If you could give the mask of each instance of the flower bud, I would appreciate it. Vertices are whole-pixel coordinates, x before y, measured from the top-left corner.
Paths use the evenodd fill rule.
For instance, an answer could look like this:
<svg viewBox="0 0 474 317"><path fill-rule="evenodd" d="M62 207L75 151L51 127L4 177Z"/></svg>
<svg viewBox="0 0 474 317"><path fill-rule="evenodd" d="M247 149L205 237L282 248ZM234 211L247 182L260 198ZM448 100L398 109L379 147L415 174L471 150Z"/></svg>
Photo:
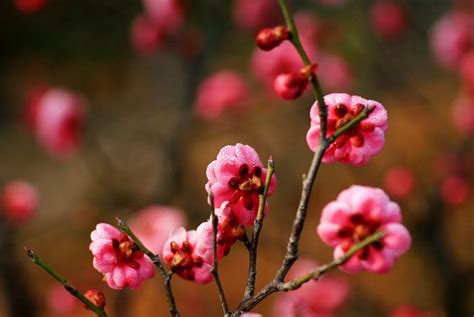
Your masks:
<svg viewBox="0 0 474 317"><path fill-rule="evenodd" d="M261 49L265 51L269 51L276 47L289 38L290 34L289 30L283 26L278 26L274 28L266 28L261 30L257 35L256 40L257 46Z"/></svg>
<svg viewBox="0 0 474 317"><path fill-rule="evenodd" d="M298 72L292 73L287 73L281 74L277 76L274 82L274 89L277 94L284 99L288 100L292 100L297 98L302 95L315 71L316 65L312 64L303 68Z"/></svg>
<svg viewBox="0 0 474 317"><path fill-rule="evenodd" d="M103 293L100 291L94 289L90 289L84 293L84 296L96 306L101 309L102 309L105 307L106 303L105 297ZM86 308L88 308L87 305Z"/></svg>

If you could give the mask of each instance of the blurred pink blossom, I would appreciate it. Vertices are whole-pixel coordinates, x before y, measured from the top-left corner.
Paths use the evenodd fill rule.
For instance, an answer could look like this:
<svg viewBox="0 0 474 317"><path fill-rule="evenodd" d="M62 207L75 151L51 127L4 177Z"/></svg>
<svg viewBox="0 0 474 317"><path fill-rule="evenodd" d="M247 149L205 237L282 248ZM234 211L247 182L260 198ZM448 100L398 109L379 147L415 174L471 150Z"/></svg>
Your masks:
<svg viewBox="0 0 474 317"><path fill-rule="evenodd" d="M239 144L225 146L219 152L216 159L208 165L206 173L208 180L205 186L207 192L213 194L215 206L220 206L225 201L229 201L229 205L232 209L234 215L238 222L246 226L252 225L257 213L259 200L258 196L263 192L266 175L266 168L264 168L256 151L252 147L238 143ZM268 192L268 196L271 196L276 187L276 177L273 175ZM268 212L268 204L264 209Z"/></svg>
<svg viewBox="0 0 474 317"><path fill-rule="evenodd" d="M370 10L370 16L373 27L378 34L383 37L388 38L395 38L400 36L406 31L407 27L407 15L404 8L397 1L393 0L376 0Z"/></svg>
<svg viewBox="0 0 474 317"><path fill-rule="evenodd" d="M150 259L143 254L129 237L113 226L105 223L99 223L91 234L92 241L89 248L93 255L93 265L96 270L104 274L105 280L109 286L114 289L122 289L126 287L133 289L140 287L144 280L154 277L154 267Z"/></svg>
<svg viewBox="0 0 474 317"><path fill-rule="evenodd" d="M471 189L469 184L466 180L459 176L453 175L443 180L441 186L441 197L446 204L453 207L458 207L465 203L469 198Z"/></svg>
<svg viewBox="0 0 474 317"><path fill-rule="evenodd" d="M381 189L356 185L354 185L340 193L336 200L329 203L323 209L320 223L317 228L317 232L323 242L334 248L334 259L341 258L353 245L380 230L386 234L381 240L359 251L340 267L344 271L355 273L366 270L377 273L384 273L390 270L398 257L407 251L411 244L411 237L409 232L401 223L402 219L399 205L391 200Z"/></svg>
<svg viewBox="0 0 474 317"><path fill-rule="evenodd" d="M454 102L452 106L452 110L453 120L457 129L463 133L470 134L474 134L474 97L466 96L459 96Z"/></svg>
<svg viewBox="0 0 474 317"><path fill-rule="evenodd" d="M184 279L194 281L200 284L206 284L213 280L210 272L212 265L212 245L208 242L213 240L203 235L210 235L209 231L205 231L202 226L197 230L187 231L182 227L175 230L165 244L163 250L163 261L172 267L170 269Z"/></svg>
<svg viewBox="0 0 474 317"><path fill-rule="evenodd" d="M31 219L37 210L39 203L39 196L37 190L30 183L23 181L14 181L9 183L4 187L2 195L2 207L3 213L6 219L16 224L22 224Z"/></svg>
<svg viewBox="0 0 474 317"><path fill-rule="evenodd" d="M17 9L18 10L25 14L33 14L40 10L42 8L47 4L47 0L14 0L14 4Z"/></svg>
<svg viewBox="0 0 474 317"><path fill-rule="evenodd" d="M48 308L52 313L60 315L65 315L70 314L78 307L78 303L77 299L70 294L62 285L58 284L54 284L48 289L47 294L47 302Z"/></svg>
<svg viewBox="0 0 474 317"><path fill-rule="evenodd" d="M344 303L348 296L349 292L349 285L345 280L335 277L324 276L316 281L313 280L305 284L297 290L282 294L277 298L274 307L274 316L297 317L332 317L336 316L336 311ZM290 271L287 278L291 280L314 270L318 266L316 262L305 259L300 259L295 264Z"/></svg>
<svg viewBox="0 0 474 317"><path fill-rule="evenodd" d="M471 96L472 100L474 100L474 49L472 51L465 55L462 60L460 66L460 76L463 86L464 90ZM474 36L474 30L473 32L473 38ZM474 22L473 25L474 28Z"/></svg>
<svg viewBox="0 0 474 317"><path fill-rule="evenodd" d="M423 311L415 307L408 305L404 305L395 309L390 313L389 317L433 317L438 316L436 313L427 311Z"/></svg>
<svg viewBox="0 0 474 317"><path fill-rule="evenodd" d="M438 20L432 28L431 39L431 44L434 55L440 65L451 70L457 69L462 58L474 45L474 38L473 19L468 15L462 12L453 11L446 14Z"/></svg>
<svg viewBox="0 0 474 317"><path fill-rule="evenodd" d="M319 57L318 62L319 67L317 73L322 85L329 91L347 91L353 86L354 82L354 75L351 67L349 63L342 57L335 54L322 52Z"/></svg>
<svg viewBox="0 0 474 317"><path fill-rule="evenodd" d="M198 116L205 120L214 120L218 118L226 111L233 109L238 109L244 107L249 97L249 89L245 81L238 73L228 70L223 70L209 76L199 86L195 103L195 111Z"/></svg>
<svg viewBox="0 0 474 317"><path fill-rule="evenodd" d="M328 136L358 115L362 111L364 107L374 107L374 109L367 118L361 121L345 133L339 137L330 145L323 158L323 162L330 163L338 161L356 166L361 166L367 163L371 157L379 153L384 145L385 139L384 135L387 128L387 113L385 109L379 102L372 100L368 100L358 96L353 96L341 93L334 93L324 97L325 103L328 107L328 120L327 128ZM306 136L308 145L313 152L317 151L320 145L320 122L318 106L318 102L314 102L310 112L311 126Z"/></svg>
<svg viewBox="0 0 474 317"><path fill-rule="evenodd" d="M415 185L415 178L412 171L406 167L400 166L396 166L391 168L385 173L384 178L384 189L391 195L397 198L406 198L414 191Z"/></svg>
<svg viewBox="0 0 474 317"><path fill-rule="evenodd" d="M140 53L145 55L155 53L161 46L165 35L163 29L156 23L146 15L142 15L135 18L132 24L131 29L131 42L136 51Z"/></svg>
<svg viewBox="0 0 474 317"><path fill-rule="evenodd" d="M282 18L277 2L272 0L233 0L232 16L235 24L242 29L249 31L255 31L261 28L272 26L278 23Z"/></svg>
<svg viewBox="0 0 474 317"><path fill-rule="evenodd" d="M146 13L153 21L157 25L167 34L174 33L183 26L184 22L185 7L181 0L143 0L143 4L145 8Z"/></svg>
<svg viewBox="0 0 474 317"><path fill-rule="evenodd" d="M185 225L185 214L179 209L170 206L154 205L150 205L132 216L129 222L130 227L136 235L149 250L156 254L161 254L163 246L166 241L169 237L170 233L181 226Z"/></svg>
<svg viewBox="0 0 474 317"><path fill-rule="evenodd" d="M27 108L27 119L32 132L36 137L38 141L51 155L64 159L69 158L78 151L79 146L82 135L84 116L86 104L83 98L70 91L59 88L41 88L32 92L28 101Z"/></svg>

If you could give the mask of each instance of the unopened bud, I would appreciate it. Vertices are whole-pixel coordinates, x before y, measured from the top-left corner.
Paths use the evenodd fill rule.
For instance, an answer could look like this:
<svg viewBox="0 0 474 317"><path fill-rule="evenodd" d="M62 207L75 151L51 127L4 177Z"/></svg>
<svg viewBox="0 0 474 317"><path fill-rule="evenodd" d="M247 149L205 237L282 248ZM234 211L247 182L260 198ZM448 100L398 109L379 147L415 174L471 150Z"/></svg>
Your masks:
<svg viewBox="0 0 474 317"><path fill-rule="evenodd" d="M259 48L265 51L269 51L276 47L289 38L290 34L289 30L283 26L278 26L274 28L267 28L263 29L257 34L256 41Z"/></svg>
<svg viewBox="0 0 474 317"><path fill-rule="evenodd" d="M317 67L315 64L311 64L302 68L300 71L292 73L287 73L281 74L277 76L274 82L274 89L278 95L284 99L288 100L292 100L300 97L306 88L312 77Z"/></svg>
<svg viewBox="0 0 474 317"><path fill-rule="evenodd" d="M84 293L84 296L96 306L101 309L102 309L105 307L106 303L105 297L103 293L100 291L94 289L90 289ZM86 306L86 308L90 308L88 307Z"/></svg>

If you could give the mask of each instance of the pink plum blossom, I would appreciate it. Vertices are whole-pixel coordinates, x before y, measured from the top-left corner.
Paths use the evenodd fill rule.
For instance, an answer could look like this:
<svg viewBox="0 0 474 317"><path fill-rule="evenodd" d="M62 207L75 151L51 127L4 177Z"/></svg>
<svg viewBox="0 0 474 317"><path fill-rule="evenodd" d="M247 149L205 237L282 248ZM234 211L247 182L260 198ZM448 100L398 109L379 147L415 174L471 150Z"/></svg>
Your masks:
<svg viewBox="0 0 474 317"><path fill-rule="evenodd" d="M394 38L398 37L407 30L407 18L406 13L403 7L397 2L393 0L377 0L372 6L370 10L370 15L372 24L376 32L381 36L387 38Z"/></svg>
<svg viewBox="0 0 474 317"><path fill-rule="evenodd" d="M154 22L157 25L167 34L174 33L183 26L184 22L184 17L185 11L184 5L181 0L143 0L144 8L145 6L146 13Z"/></svg>
<svg viewBox="0 0 474 317"><path fill-rule="evenodd" d="M446 14L436 22L432 30L431 37L431 44L434 55L439 64L447 69L457 69L462 58L474 45L474 38L473 19L468 15L459 11L454 11Z"/></svg>
<svg viewBox="0 0 474 317"><path fill-rule="evenodd" d="M345 133L336 139L328 148L323 158L323 162L328 163L339 161L356 166L361 166L367 163L371 157L379 153L384 145L385 139L384 135L387 128L387 113L385 109L379 102L372 100L368 100L358 96L353 96L342 93L334 93L324 97L324 101L328 108L328 120L327 128L328 136L358 115L365 107L371 107L373 110L366 119L361 121ZM311 126L307 134L307 142L311 151L317 151L320 145L320 122L318 106L317 100L313 105L310 112Z"/></svg>
<svg viewBox="0 0 474 317"><path fill-rule="evenodd" d="M242 108L245 104L249 97L249 89L243 78L238 73L228 70L222 70L206 78L199 86L195 103L195 111L198 116L205 120L214 120L221 116L226 110Z"/></svg>
<svg viewBox="0 0 474 317"><path fill-rule="evenodd" d="M129 237L113 226L105 223L99 223L91 234L92 241L89 248L93 255L93 265L96 270L104 274L104 278L109 287L116 289L122 289L126 287L133 289L140 287L144 280L154 277L154 267L150 259L143 254Z"/></svg>
<svg viewBox="0 0 474 317"><path fill-rule="evenodd" d="M171 232L185 224L185 215L181 210L170 206L151 205L136 213L129 222L129 226L135 234L145 246L155 254L161 254L163 246Z"/></svg>
<svg viewBox="0 0 474 317"><path fill-rule="evenodd" d="M217 255L219 259L228 254L231 248L236 241L244 237L245 229L237 220L230 206L228 201L224 201L219 208L215 208L215 214L218 220L217 233L216 239L218 248L217 249ZM203 253L208 252L212 252L213 232L211 218L199 226L197 230L198 234L201 238L201 240L198 244L198 248L200 248Z"/></svg>
<svg viewBox="0 0 474 317"><path fill-rule="evenodd" d="M32 132L36 137L39 143L52 155L61 158L70 158L78 149L81 137L84 118L85 106L85 101L79 96L70 91L59 88L42 88L33 92L30 96L27 107L27 119Z"/></svg>
<svg viewBox="0 0 474 317"><path fill-rule="evenodd" d="M446 204L453 207L458 207L465 203L469 198L471 189L469 183L463 178L459 176L453 175L443 180L441 186L441 197Z"/></svg>
<svg viewBox="0 0 474 317"><path fill-rule="evenodd" d="M77 299L70 294L61 284L55 284L49 288L47 292L47 306L50 311L55 314L61 315L65 315L70 314L78 307L78 303Z"/></svg>
<svg viewBox="0 0 474 317"><path fill-rule="evenodd" d="M313 280L302 285L299 289L280 295L277 299L274 308L274 316L297 317L332 317L336 316L336 312L346 300L349 293L349 285L345 280L335 277L324 276L316 281ZM299 259L289 272L288 279L291 280L314 270L318 265L313 261L305 259Z"/></svg>
<svg viewBox="0 0 474 317"><path fill-rule="evenodd" d="M385 173L384 178L384 188L388 193L397 198L406 198L414 191L415 185L415 178L412 171L406 167L400 166L396 166L391 168Z"/></svg>
<svg viewBox="0 0 474 317"><path fill-rule="evenodd" d="M201 227L196 230L187 231L182 226L173 232L163 247L163 261L171 266L171 270L184 279L194 281L200 284L206 284L213 280L210 272L212 265L212 244L208 243L212 241L209 237L209 231Z"/></svg>
<svg viewBox="0 0 474 317"><path fill-rule="evenodd" d="M474 50L472 50L472 51L465 55L462 60L460 66L460 77L465 91L469 94L470 94L471 98L474 99ZM473 38L474 36L474 30L473 32ZM474 28L474 24L473 22L473 26Z"/></svg>
<svg viewBox="0 0 474 317"><path fill-rule="evenodd" d="M323 242L334 248L334 259L339 258L356 243L361 241L377 231L382 231L386 235L378 242L372 244L359 251L340 267L343 271L354 273L366 270L378 273L384 273L390 270L397 258L407 251L411 244L411 237L407 229L401 223L402 219L399 205L389 199L383 190L376 188L354 185L340 193L336 200L329 203L323 209L320 223L317 228L317 232Z"/></svg>
<svg viewBox="0 0 474 317"><path fill-rule="evenodd" d="M35 187L33 187L30 183L23 181L14 181L9 183L4 187L2 195L2 204L1 208L6 219L16 224L22 224L32 218L38 208L39 202L39 195Z"/></svg>
<svg viewBox="0 0 474 317"><path fill-rule="evenodd" d="M130 34L131 38L131 42L136 51L142 54L146 55L154 53L159 49L164 39L164 31L160 26L147 16L142 15L135 18L132 24Z"/></svg>
<svg viewBox="0 0 474 317"><path fill-rule="evenodd" d="M318 59L318 76L320 79L321 83L327 90L334 91L345 91L349 89L353 86L354 82L354 75L351 67L347 60L340 56L335 54L329 53L321 53Z"/></svg>
<svg viewBox="0 0 474 317"><path fill-rule="evenodd" d="M463 133L470 134L474 134L474 97L466 96L459 96L454 102L452 106L452 110L453 120L457 129Z"/></svg>
<svg viewBox="0 0 474 317"><path fill-rule="evenodd" d="M36 13L38 11L42 8L47 4L47 0L14 0L14 4L17 9L18 10L27 15Z"/></svg>
<svg viewBox="0 0 474 317"><path fill-rule="evenodd" d="M257 213L259 200L258 196L263 192L266 175L266 168L264 168L257 153L252 147L238 143L235 145L230 145L223 147L217 155L217 159L213 161L208 165L206 173L208 180L205 186L207 192L213 194L215 206L221 206L224 201L228 201L235 217L239 223L248 226L252 225ZM274 192L276 185L276 177L273 175L269 186L268 197ZM264 211L268 212L268 206L266 206Z"/></svg>
<svg viewBox="0 0 474 317"><path fill-rule="evenodd" d="M282 20L282 18L277 2L272 0L233 0L232 16L235 24L242 29L249 31L255 31L261 28L277 24L278 20Z"/></svg>

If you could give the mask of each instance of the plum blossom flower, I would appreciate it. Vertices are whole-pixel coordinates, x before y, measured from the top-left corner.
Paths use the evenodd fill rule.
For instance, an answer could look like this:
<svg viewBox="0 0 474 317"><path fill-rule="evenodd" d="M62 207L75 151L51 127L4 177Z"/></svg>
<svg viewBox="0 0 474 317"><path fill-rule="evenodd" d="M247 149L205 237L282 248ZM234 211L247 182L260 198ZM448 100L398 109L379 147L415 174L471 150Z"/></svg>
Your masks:
<svg viewBox="0 0 474 317"><path fill-rule="evenodd" d="M210 76L202 82L198 89L196 102L195 103L195 111L198 116L205 120L214 120L221 116L226 111L232 109L237 109L243 107L249 96L249 89L243 78L238 73L228 70L222 70Z"/></svg>
<svg viewBox="0 0 474 317"><path fill-rule="evenodd" d="M59 88L42 88L33 92L30 96L27 108L27 119L31 129L40 144L52 155L61 158L70 158L78 149L81 137L84 118L85 106L85 102L82 98L70 91Z"/></svg>
<svg viewBox="0 0 474 317"><path fill-rule="evenodd" d="M243 225L238 222L230 206L228 201L224 201L219 208L215 208L215 214L218 220L217 233L216 237L217 245L217 257L219 259L228 254L232 246L237 240L242 238L245 233L245 229ZM198 244L198 248L200 248L202 253L208 252L212 252L213 234L212 222L211 219L201 224L197 229L198 235L202 238Z"/></svg>
<svg viewBox="0 0 474 317"><path fill-rule="evenodd" d="M395 38L400 36L407 28L407 18L406 13L404 9L400 4L393 0L377 0L372 6L370 10L371 21L374 28L377 33L381 36L387 38Z"/></svg>
<svg viewBox="0 0 474 317"><path fill-rule="evenodd" d="M385 109L379 102L372 100L368 100L358 96L353 96L342 93L336 93L324 96L324 101L328 108L328 115L327 128L328 136L358 115L366 107L371 107L373 110L368 117L361 121L345 133L336 139L328 148L323 158L323 162L328 163L339 161L356 166L361 166L367 163L371 157L379 153L384 145L385 139L384 135L387 128L387 113ZM316 151L320 145L320 122L318 106L317 100L313 105L310 112L311 126L306 136L308 145L312 151Z"/></svg>
<svg viewBox="0 0 474 317"><path fill-rule="evenodd" d="M412 171L406 167L400 166L396 166L391 168L385 173L384 178L384 189L390 194L395 197L400 198L405 198L409 196L413 191L415 187L415 178Z"/></svg>
<svg viewBox="0 0 474 317"><path fill-rule="evenodd" d="M209 237L209 231L203 230L203 227L197 230L186 231L182 226L173 232L163 247L163 261L171 266L171 270L184 279L194 281L200 284L206 284L213 280L210 272L212 265L212 244L209 244L209 241L213 241Z"/></svg>
<svg viewBox="0 0 474 317"><path fill-rule="evenodd" d="M5 218L14 223L21 224L30 219L34 214L38 208L39 202L39 196L35 187L24 181L14 181L9 183L4 187L2 195L2 207Z"/></svg>
<svg viewBox="0 0 474 317"><path fill-rule="evenodd" d="M444 68L452 70L457 69L462 58L474 45L474 41L473 36L474 32L473 25L473 19L468 15L462 12L456 11L448 13L438 20L432 28L431 39L431 45L435 58Z"/></svg>
<svg viewBox="0 0 474 317"><path fill-rule="evenodd" d="M126 287L133 289L140 287L144 280L154 277L154 268L151 260L139 251L135 243L125 234L113 226L105 223L99 223L91 234L92 243L89 248L94 257L93 261L93 265L96 270L104 274L105 280L109 286L114 289L122 289Z"/></svg>
<svg viewBox="0 0 474 317"><path fill-rule="evenodd" d="M347 298L349 294L349 285L345 280L335 277L324 276L316 281L311 281L303 285L299 289L280 295L276 301L274 308L274 316L297 317L334 317L338 308L340 308ZM313 260L302 259L297 261L288 274L288 279L291 280L296 278L313 270L318 266Z"/></svg>
<svg viewBox="0 0 474 317"><path fill-rule="evenodd" d="M235 217L239 223L248 226L252 225L255 219L258 208L259 194L263 193L266 175L266 168L264 168L257 153L252 147L238 143L235 145L229 145L222 148L218 154L216 159L208 165L206 173L208 180L205 186L207 192L213 194L215 206L221 206L224 201L228 201ZM276 179L274 174L269 185L268 197L274 192L276 185ZM267 205L264 212L268 211Z"/></svg>
<svg viewBox="0 0 474 317"><path fill-rule="evenodd" d="M150 205L137 213L128 223L131 229L144 245L155 254L161 254L163 246L171 232L185 224L185 215L181 210L170 206L154 205Z"/></svg>
<svg viewBox="0 0 474 317"><path fill-rule="evenodd" d="M340 193L336 200L329 203L323 209L320 223L317 228L317 232L323 242L334 248L334 258L339 258L355 244L378 231L384 232L385 236L378 242L372 244L359 251L340 267L343 271L355 273L365 270L378 273L384 273L390 270L397 258L407 251L411 244L411 237L408 231L401 223L402 219L399 205L391 200L381 189L356 185L354 185Z"/></svg>

